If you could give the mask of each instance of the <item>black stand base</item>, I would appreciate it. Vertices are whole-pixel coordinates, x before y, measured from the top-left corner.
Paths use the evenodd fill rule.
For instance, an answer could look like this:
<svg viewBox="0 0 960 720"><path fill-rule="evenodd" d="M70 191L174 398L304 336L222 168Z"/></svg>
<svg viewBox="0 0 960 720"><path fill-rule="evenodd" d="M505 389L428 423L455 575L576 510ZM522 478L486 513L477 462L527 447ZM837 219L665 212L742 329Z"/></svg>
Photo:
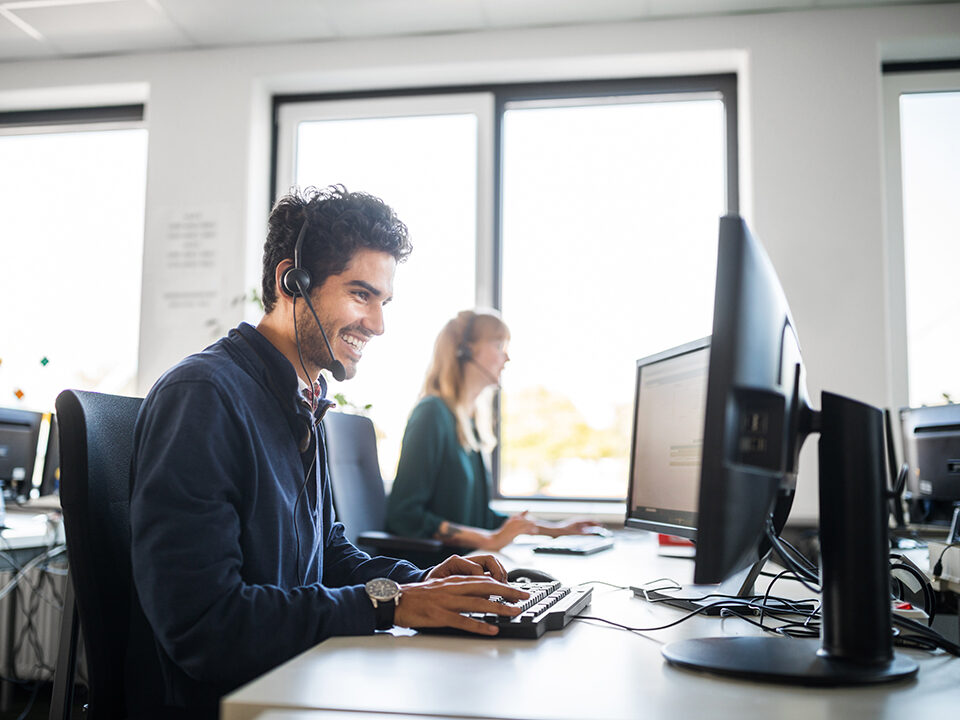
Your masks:
<svg viewBox="0 0 960 720"><path fill-rule="evenodd" d="M668 644L662 652L666 660L673 665L702 672L757 681L810 686L833 687L875 684L905 680L915 676L918 669L917 662L895 654L891 661L877 665L861 665L828 657L819 652L819 642L814 639L793 639L773 637L717 637L679 641Z"/></svg>

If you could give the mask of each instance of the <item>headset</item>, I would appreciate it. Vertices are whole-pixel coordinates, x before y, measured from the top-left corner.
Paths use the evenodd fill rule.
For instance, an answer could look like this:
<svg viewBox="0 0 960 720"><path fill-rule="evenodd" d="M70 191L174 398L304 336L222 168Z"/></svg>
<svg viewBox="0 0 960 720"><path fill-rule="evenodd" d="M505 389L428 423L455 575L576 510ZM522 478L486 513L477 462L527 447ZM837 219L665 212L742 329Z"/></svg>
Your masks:
<svg viewBox="0 0 960 720"><path fill-rule="evenodd" d="M281 290L295 300L299 296L305 301L317 324L331 360L330 370L333 376L340 383L346 378L344 366L335 357L325 331L310 300L309 291L312 281L311 273L302 265L302 248L308 225L308 219L305 217L297 238L294 249L293 266L284 271L280 279ZM299 350L299 337L297 342Z"/></svg>
<svg viewBox="0 0 960 720"><path fill-rule="evenodd" d="M486 379L499 387L500 380L474 359L472 349L469 344L473 342L474 326L479 313L473 311L470 315L467 321L464 332L456 351L456 357L461 366L469 363L473 364Z"/></svg>
<svg viewBox="0 0 960 720"><path fill-rule="evenodd" d="M473 330L477 317L477 312L471 312L466 324L465 328L456 352L456 358L461 363L465 363L473 361L473 356L470 344L472 341Z"/></svg>

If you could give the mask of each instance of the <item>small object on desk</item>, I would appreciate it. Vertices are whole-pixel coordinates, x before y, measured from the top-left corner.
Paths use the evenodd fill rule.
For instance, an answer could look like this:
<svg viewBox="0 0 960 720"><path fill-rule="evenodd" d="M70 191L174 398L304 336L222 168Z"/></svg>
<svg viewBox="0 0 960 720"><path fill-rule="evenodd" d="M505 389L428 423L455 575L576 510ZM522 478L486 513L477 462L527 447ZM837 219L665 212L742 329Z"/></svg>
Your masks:
<svg viewBox="0 0 960 720"><path fill-rule="evenodd" d="M693 542L687 539L663 533L658 533L659 555L667 557L690 558L694 558L696 550Z"/></svg>
<svg viewBox="0 0 960 720"><path fill-rule="evenodd" d="M540 570L529 568L515 568L507 572L507 582L512 584L533 582L546 583L554 582L557 579L545 572Z"/></svg>
<svg viewBox="0 0 960 720"><path fill-rule="evenodd" d="M588 536L613 537L613 532L609 529L599 525L592 526L585 530L582 534Z"/></svg>
<svg viewBox="0 0 960 720"><path fill-rule="evenodd" d="M568 535L551 539L534 547L533 551L537 553L551 553L573 555L588 555L612 548L614 543L613 538L595 535Z"/></svg>

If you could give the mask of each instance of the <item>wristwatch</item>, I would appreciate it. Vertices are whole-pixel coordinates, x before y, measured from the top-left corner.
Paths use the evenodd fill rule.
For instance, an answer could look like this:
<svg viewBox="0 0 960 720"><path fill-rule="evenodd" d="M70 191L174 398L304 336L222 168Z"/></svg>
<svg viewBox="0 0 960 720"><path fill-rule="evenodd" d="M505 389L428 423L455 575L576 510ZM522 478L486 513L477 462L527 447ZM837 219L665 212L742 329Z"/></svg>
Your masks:
<svg viewBox="0 0 960 720"><path fill-rule="evenodd" d="M376 630L388 630L394 626L395 609L399 603L401 595L399 583L387 578L377 578L369 581L365 584L365 589L375 609L376 625Z"/></svg>

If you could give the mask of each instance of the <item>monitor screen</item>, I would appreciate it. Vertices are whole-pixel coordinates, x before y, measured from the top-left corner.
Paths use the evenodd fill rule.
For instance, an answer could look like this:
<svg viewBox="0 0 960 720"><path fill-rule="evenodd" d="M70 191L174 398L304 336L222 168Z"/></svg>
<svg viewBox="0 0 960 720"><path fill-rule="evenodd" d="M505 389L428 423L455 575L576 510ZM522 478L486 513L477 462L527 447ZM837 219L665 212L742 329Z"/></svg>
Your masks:
<svg viewBox="0 0 960 720"><path fill-rule="evenodd" d="M777 534L785 523L795 492L798 455L802 437L798 431L799 415L807 405L800 349L787 301L768 256L738 216L721 218L714 317L705 419L699 509L710 508L698 517L698 542L695 583L715 583L748 566L761 562L771 548L765 536L767 519L772 515Z"/></svg>
<svg viewBox="0 0 960 720"><path fill-rule="evenodd" d="M42 413L16 409L0 408L0 481L6 487L18 492L28 489L32 483L37 454Z"/></svg>
<svg viewBox="0 0 960 720"><path fill-rule="evenodd" d="M900 409L904 462L908 465L907 484L907 496L911 524L948 525L953 514L953 504L960 501L960 404L944 405Z"/></svg>
<svg viewBox="0 0 960 720"><path fill-rule="evenodd" d="M709 356L709 338L704 338L637 361L635 397L626 526L690 538L695 538Z"/></svg>

